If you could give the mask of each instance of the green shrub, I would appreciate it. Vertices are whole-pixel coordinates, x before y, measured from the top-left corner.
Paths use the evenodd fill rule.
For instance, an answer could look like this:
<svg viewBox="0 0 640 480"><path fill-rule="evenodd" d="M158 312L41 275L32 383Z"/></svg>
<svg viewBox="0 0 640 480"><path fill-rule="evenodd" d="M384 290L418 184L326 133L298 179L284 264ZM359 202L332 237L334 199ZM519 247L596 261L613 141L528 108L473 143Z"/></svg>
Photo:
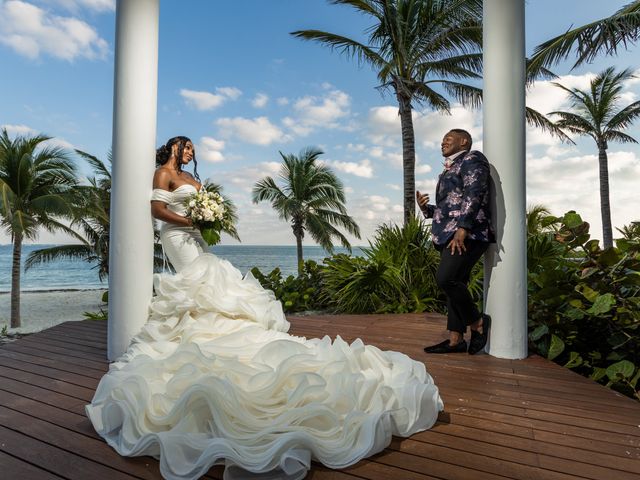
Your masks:
<svg viewBox="0 0 640 480"><path fill-rule="evenodd" d="M632 238L619 239L616 247L603 250L596 239L590 239L589 226L573 211L560 218L548 216L551 228L544 228L537 232L530 232L528 244L529 336L533 349L542 355L630 396L639 398L640 358L639 336L640 320L640 240Z"/></svg>
<svg viewBox="0 0 640 480"><path fill-rule="evenodd" d="M422 312L426 311L444 313L445 309L445 298L436 283L435 276L438 268L440 255L433 246L430 233L430 227L417 217L403 226L391 225L383 225L378 228L374 239L367 248L363 249L364 257L355 258L344 255L338 255L325 260L326 266L323 272L326 298L338 312L355 313L369 313L378 312L393 313ZM471 282L473 294L479 299L482 295L482 267L477 265L473 272Z"/></svg>
<svg viewBox="0 0 640 480"><path fill-rule="evenodd" d="M265 288L273 291L277 299L282 302L283 308L286 313L297 312L309 310L322 310L327 308L327 303L322 294L323 289L322 284L323 280L321 274L322 267L312 260L305 261L302 274L297 276L290 275L283 279L281 270L278 267L265 276L256 266L250 271L261 284Z"/></svg>

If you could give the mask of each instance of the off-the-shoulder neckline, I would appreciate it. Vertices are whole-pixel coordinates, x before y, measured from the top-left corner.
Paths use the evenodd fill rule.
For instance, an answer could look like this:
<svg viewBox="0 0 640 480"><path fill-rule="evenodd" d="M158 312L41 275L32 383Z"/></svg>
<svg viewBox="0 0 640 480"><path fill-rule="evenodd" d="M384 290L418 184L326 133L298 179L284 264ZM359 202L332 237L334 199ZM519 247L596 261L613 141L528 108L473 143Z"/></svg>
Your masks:
<svg viewBox="0 0 640 480"><path fill-rule="evenodd" d="M192 187L194 190L199 191L195 186L189 183L186 183L179 186L172 191L160 188L156 188L153 190L160 190L169 193L173 193L182 188L186 186L187 187ZM204 188L202 187L202 185L200 189Z"/></svg>

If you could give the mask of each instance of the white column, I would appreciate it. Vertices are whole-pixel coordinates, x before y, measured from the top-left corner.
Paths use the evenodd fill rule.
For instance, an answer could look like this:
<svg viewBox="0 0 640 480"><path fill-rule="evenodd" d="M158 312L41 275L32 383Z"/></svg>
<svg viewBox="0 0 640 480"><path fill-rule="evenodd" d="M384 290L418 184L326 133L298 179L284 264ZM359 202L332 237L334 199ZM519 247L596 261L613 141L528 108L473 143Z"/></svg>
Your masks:
<svg viewBox="0 0 640 480"><path fill-rule="evenodd" d="M483 23L484 66L483 83L483 144L484 152L492 166L492 180L495 188L494 209L494 222L497 232L497 244L490 249L485 258L485 309L492 317L493 322L487 351L495 357L517 359L527 357L527 288L526 243L525 126L525 41L524 0L484 0Z"/></svg>
<svg viewBox="0 0 640 480"><path fill-rule="evenodd" d="M109 284L108 357L112 361L125 352L130 340L140 329L147 319L149 303L152 293L153 249L153 231L150 210L150 192L155 163L159 10L159 0L118 0L116 10L116 36L113 137L112 149L113 155L111 201Z"/></svg>

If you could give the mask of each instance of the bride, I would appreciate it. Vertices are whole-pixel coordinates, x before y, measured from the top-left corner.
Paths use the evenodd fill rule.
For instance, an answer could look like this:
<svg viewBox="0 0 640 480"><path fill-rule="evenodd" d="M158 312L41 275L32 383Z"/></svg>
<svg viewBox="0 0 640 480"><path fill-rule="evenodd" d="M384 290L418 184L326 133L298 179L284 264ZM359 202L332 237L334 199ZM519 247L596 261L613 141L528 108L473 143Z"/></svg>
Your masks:
<svg viewBox="0 0 640 480"><path fill-rule="evenodd" d="M287 334L289 327L281 306L271 291L263 289L249 272L244 277L230 263L211 254L201 236L185 216L185 200L202 187L195 167L193 176L182 169L196 158L192 142L186 137L174 137L157 151L157 167L151 199L152 216L164 222L160 233L163 249L178 273L154 275L155 296L151 301L148 320L125 354L110 366L86 411L97 432L122 456L150 455L159 459L162 476L167 479L197 479L218 463L226 466L224 478L300 479L307 475L312 459L332 468L344 468L386 448L392 435L407 436L433 426L443 405L437 389L423 364L395 351L382 351L359 340L347 345L341 338L308 339Z"/></svg>

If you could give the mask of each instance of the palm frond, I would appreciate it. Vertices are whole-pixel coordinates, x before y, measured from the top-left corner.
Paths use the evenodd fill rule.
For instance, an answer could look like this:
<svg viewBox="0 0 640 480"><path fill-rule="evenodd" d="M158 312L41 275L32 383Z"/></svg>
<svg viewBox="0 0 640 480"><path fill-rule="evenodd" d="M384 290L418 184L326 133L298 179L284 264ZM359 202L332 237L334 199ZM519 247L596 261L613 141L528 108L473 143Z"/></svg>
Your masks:
<svg viewBox="0 0 640 480"><path fill-rule="evenodd" d="M612 130L608 130L603 136L605 141L609 142L614 141L622 143L639 143L637 140L629 135L619 131Z"/></svg>
<svg viewBox="0 0 640 480"><path fill-rule="evenodd" d="M304 40L313 41L329 46L332 50L336 50L340 53L350 58L355 58L359 64L369 63L376 68L382 68L386 63L385 59L381 57L378 53L371 48L361 43L344 36L318 30L302 30L291 32L291 35Z"/></svg>
<svg viewBox="0 0 640 480"><path fill-rule="evenodd" d="M544 131L548 132L562 141L568 143L575 143L560 128L541 113L529 107L525 107L525 112L526 120L528 124L534 127L539 128Z"/></svg>
<svg viewBox="0 0 640 480"><path fill-rule="evenodd" d="M25 261L25 271L42 264L63 260L74 260L93 261L97 259L91 249L88 245L63 245L31 251Z"/></svg>
<svg viewBox="0 0 640 480"><path fill-rule="evenodd" d="M584 63L589 63L599 54L615 55L621 46L626 48L637 41L640 34L640 1L636 0L626 5L610 16L570 30L547 41L536 47L531 62L531 68L536 69L543 67L550 67L569 57L574 50L577 58L572 68L573 69Z"/></svg>

